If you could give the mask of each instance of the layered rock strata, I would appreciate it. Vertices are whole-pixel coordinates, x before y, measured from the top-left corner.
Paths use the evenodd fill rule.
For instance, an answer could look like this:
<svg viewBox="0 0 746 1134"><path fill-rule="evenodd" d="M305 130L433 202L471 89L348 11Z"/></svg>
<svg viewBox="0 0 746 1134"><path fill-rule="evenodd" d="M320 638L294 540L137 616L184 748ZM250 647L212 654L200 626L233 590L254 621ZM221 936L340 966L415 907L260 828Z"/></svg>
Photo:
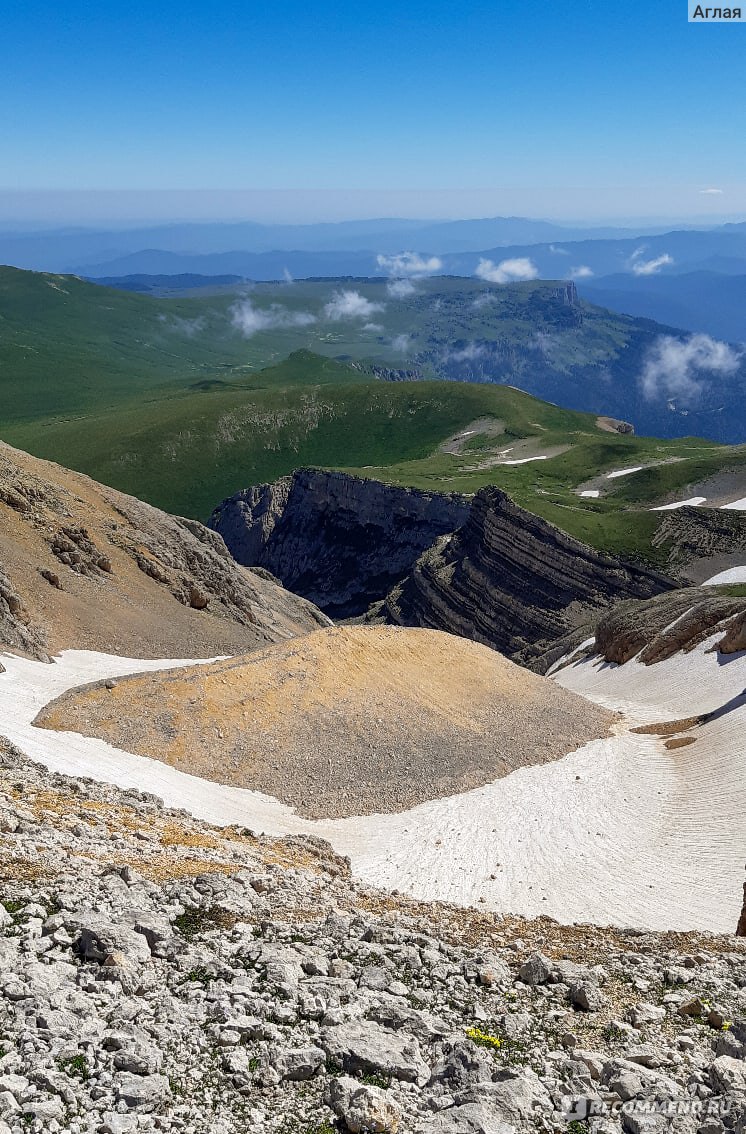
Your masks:
<svg viewBox="0 0 746 1134"><path fill-rule="evenodd" d="M222 536L237 562L266 569L292 591L309 599L333 618L360 616L405 576L419 556L438 536L458 528L468 518L469 502L463 497L401 488L336 472L302 469L271 484L248 488L221 503L211 517L210 526Z"/></svg>
<svg viewBox="0 0 746 1134"><path fill-rule="evenodd" d="M408 576L387 595L382 611L391 622L440 629L487 644L518 662L544 672L555 659L551 646L570 632L592 631L602 611L623 598L643 599L675 587L666 576L598 552L516 505L503 491L491 485L475 495L467 522L457 532L443 537L421 556Z"/></svg>

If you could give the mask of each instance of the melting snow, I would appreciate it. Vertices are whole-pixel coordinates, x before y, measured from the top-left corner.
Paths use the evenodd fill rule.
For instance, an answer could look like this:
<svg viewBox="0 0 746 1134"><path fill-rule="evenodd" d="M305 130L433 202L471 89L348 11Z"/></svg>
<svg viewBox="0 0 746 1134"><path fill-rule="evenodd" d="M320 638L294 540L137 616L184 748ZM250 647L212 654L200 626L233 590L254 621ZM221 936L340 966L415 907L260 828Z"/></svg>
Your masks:
<svg viewBox="0 0 746 1134"><path fill-rule="evenodd" d="M746 511L746 497L745 497L722 506L722 510L733 510Z"/></svg>
<svg viewBox="0 0 746 1134"><path fill-rule="evenodd" d="M746 565L735 567L721 572L704 581L701 585L705 586L710 585L717 585L731 583L746 583Z"/></svg>
<svg viewBox="0 0 746 1134"><path fill-rule="evenodd" d="M606 474L607 479L613 479L629 475L638 471L640 471L646 466L637 466L629 468L615 471Z"/></svg>
<svg viewBox="0 0 746 1134"><path fill-rule="evenodd" d="M696 744L671 755L655 737L627 732L628 723L684 717L718 708L746 687L746 654L732 656L727 667L705 649L710 640L696 651L647 668L633 661L621 668L593 660L574 663L557 674L558 682L627 715L616 735L590 743L552 764L520 769L496 782L461 795L430 801L404 813L322 821L305 820L279 801L253 791L213 783L78 734L35 729L31 723L41 708L63 691L93 680L190 664L185 661L143 661L69 650L52 665L4 655L5 673L0 674L0 732L49 769L153 792L167 803L216 824L238 823L274 835L304 832L326 837L341 854L349 854L355 874L368 882L420 898L472 905L484 899L484 908L534 916L544 913L564 922L580 921L654 928L698 928L732 933L740 908L743 866L746 857L746 784L740 755L746 710L741 708L700 729Z"/></svg>
<svg viewBox="0 0 746 1134"><path fill-rule="evenodd" d="M529 463L535 461L545 460L548 459L548 455L539 455L541 456L536 456L519 459L512 459L501 462L506 465L521 465L525 463Z"/></svg>
<svg viewBox="0 0 746 1134"><path fill-rule="evenodd" d="M687 506L698 506L706 503L706 497L694 497L689 499L668 504L651 509L653 511L672 510Z"/></svg>

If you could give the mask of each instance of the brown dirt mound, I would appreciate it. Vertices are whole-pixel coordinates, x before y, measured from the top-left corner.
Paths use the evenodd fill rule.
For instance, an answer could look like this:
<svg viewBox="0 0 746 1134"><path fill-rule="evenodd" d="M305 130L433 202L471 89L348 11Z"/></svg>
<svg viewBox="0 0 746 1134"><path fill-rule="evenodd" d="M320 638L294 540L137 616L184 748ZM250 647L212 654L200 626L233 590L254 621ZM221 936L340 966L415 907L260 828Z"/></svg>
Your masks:
<svg viewBox="0 0 746 1134"><path fill-rule="evenodd" d="M437 631L383 627L350 627L327 629L241 657L202 666L125 678L109 689L100 684L67 694L43 710L36 723L48 728L76 731L217 782L255 789L280 799L312 818L396 811L486 784L520 767L556 760L588 741L607 735L615 715L519 667L487 647Z"/></svg>

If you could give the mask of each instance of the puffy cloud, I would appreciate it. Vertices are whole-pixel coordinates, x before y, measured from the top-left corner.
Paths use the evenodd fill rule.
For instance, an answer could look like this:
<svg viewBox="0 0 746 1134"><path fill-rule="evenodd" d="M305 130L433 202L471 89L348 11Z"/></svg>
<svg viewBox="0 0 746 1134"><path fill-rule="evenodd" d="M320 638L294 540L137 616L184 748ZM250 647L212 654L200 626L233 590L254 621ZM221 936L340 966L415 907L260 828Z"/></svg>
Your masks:
<svg viewBox="0 0 746 1134"><path fill-rule="evenodd" d="M472 302L473 309L480 310L495 303L496 301L494 294L486 291L477 295Z"/></svg>
<svg viewBox="0 0 746 1134"><path fill-rule="evenodd" d="M280 328L304 327L316 322L315 316L308 312L294 311L274 303L269 308L256 308L250 299L245 299L233 305L230 309L232 325L247 338L261 331Z"/></svg>
<svg viewBox="0 0 746 1134"><path fill-rule="evenodd" d="M369 319L374 313L384 310L384 305L370 301L356 290L346 289L334 293L333 298L324 306L324 313L326 318L333 321L358 318Z"/></svg>
<svg viewBox="0 0 746 1134"><path fill-rule="evenodd" d="M465 347L459 350L449 351L446 356L447 361L475 361L483 357L489 353L485 345L472 342L468 342Z"/></svg>
<svg viewBox="0 0 746 1134"><path fill-rule="evenodd" d="M396 277L415 276L422 276L438 272L443 266L442 260L436 256L424 257L418 253L410 251L407 251L391 255L378 254L377 259L378 266L389 275Z"/></svg>
<svg viewBox="0 0 746 1134"><path fill-rule="evenodd" d="M406 354L409 350L411 345L411 339L409 335L405 334L400 334L392 339L391 345L394 350L400 353Z"/></svg>
<svg viewBox="0 0 746 1134"><path fill-rule="evenodd" d="M406 298L416 293L416 288L410 279L399 278L391 280L387 283L387 292L392 298L399 299Z"/></svg>
<svg viewBox="0 0 746 1134"><path fill-rule="evenodd" d="M586 279L594 276L594 272L588 265L582 265L571 268L568 274L570 279Z"/></svg>
<svg viewBox="0 0 746 1134"><path fill-rule="evenodd" d="M667 335L659 336L648 350L640 380L640 384L644 397L649 400L678 397L696 401L707 383L707 375L729 376L738 370L743 354L726 343L716 340L705 334L695 334L683 340Z"/></svg>
<svg viewBox="0 0 746 1134"><path fill-rule="evenodd" d="M503 284L511 282L532 280L537 278L539 274L537 267L529 258L518 258L502 260L497 266L492 260L481 258L475 272L476 276L488 282Z"/></svg>
<svg viewBox="0 0 746 1134"><path fill-rule="evenodd" d="M657 274L661 268L673 264L675 260L667 253L663 253L658 257L648 260L642 259L645 251L645 246L640 246L631 256L629 262L629 266L635 276L647 276Z"/></svg>
<svg viewBox="0 0 746 1134"><path fill-rule="evenodd" d="M565 255L570 255L569 250L560 247L554 244L549 244L549 250L552 254Z"/></svg>
<svg viewBox="0 0 746 1134"><path fill-rule="evenodd" d="M168 316L161 313L158 317L161 322L167 324L168 329L184 335L189 338L192 338L203 331L206 323L205 316L200 316L190 319L177 316Z"/></svg>
<svg viewBox="0 0 746 1134"><path fill-rule="evenodd" d="M365 323L362 329L365 331L380 333L384 330L384 327L380 324L373 322Z"/></svg>

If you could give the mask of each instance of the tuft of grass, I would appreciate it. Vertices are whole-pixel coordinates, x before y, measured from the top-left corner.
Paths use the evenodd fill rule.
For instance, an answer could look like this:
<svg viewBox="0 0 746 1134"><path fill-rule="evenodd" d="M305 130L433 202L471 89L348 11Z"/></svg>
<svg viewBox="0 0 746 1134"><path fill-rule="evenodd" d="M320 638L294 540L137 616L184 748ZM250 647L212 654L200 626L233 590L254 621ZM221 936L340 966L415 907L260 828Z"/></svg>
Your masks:
<svg viewBox="0 0 746 1134"><path fill-rule="evenodd" d="M72 1078L78 1078L85 1082L90 1078L90 1074L85 1056L81 1053L70 1057L60 1059L58 1063L59 1068Z"/></svg>
<svg viewBox="0 0 746 1134"><path fill-rule="evenodd" d="M207 908L191 906L186 908L183 913L175 918L173 924L176 930L187 940L191 940L207 932L217 929L228 929L232 928L236 920L235 916L215 906Z"/></svg>

